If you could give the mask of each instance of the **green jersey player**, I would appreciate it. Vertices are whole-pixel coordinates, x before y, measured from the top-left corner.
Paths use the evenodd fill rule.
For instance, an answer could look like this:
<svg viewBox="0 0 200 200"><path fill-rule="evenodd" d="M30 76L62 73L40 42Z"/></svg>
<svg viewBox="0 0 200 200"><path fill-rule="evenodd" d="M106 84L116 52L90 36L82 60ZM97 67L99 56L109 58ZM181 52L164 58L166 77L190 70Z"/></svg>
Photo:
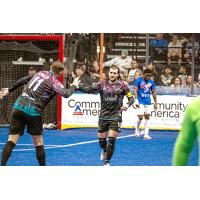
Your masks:
<svg viewBox="0 0 200 200"><path fill-rule="evenodd" d="M199 110L200 106L200 98L198 97L189 105L188 106L186 110L182 124L182 126L179 134L174 147L173 158L173 165L179 166L181 165L182 166L187 165L189 156L191 151L192 151L195 141L198 138L200 145L200 114Z"/></svg>

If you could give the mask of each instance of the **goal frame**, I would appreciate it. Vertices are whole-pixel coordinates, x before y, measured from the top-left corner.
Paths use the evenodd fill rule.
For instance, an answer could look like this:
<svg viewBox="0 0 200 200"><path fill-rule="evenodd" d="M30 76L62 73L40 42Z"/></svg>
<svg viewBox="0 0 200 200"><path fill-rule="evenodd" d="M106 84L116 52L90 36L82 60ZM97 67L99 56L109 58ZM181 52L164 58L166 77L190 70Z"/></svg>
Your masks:
<svg viewBox="0 0 200 200"><path fill-rule="evenodd" d="M63 62L64 56L64 36L60 34L61 35L55 35L51 34L41 35L38 34L34 35L8 35L4 34L6 35L0 35L0 40L9 40L7 41L17 40L38 41L58 41L58 59L62 62ZM58 129L61 129L61 120L62 102L62 98L59 94L58 96L57 107L57 113ZM63 83L63 74L59 79L60 82Z"/></svg>

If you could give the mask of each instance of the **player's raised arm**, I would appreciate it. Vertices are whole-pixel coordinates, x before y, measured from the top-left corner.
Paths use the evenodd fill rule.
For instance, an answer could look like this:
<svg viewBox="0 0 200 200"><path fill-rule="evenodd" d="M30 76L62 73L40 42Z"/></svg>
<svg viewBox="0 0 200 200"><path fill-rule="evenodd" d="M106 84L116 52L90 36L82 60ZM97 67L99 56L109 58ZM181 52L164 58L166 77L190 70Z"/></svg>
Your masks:
<svg viewBox="0 0 200 200"><path fill-rule="evenodd" d="M90 86L85 87L83 86L78 86L77 89L82 92L89 93L99 93L101 90L103 82L101 81L97 83L94 83Z"/></svg>
<svg viewBox="0 0 200 200"><path fill-rule="evenodd" d="M57 93L64 97L65 98L67 98L71 96L76 89L76 87L78 87L79 82L80 84L79 78L75 78L69 89L67 89L64 87L62 83L57 80L56 79L53 85L54 88L56 92Z"/></svg>
<svg viewBox="0 0 200 200"><path fill-rule="evenodd" d="M27 76L25 77L24 77L20 79L9 88L2 88L0 92L0 99L1 99L5 96L9 94L11 92L12 92L21 86L25 84L26 84L31 80L32 76Z"/></svg>
<svg viewBox="0 0 200 200"><path fill-rule="evenodd" d="M25 84L29 84L28 83L32 78L32 76L28 76L24 77L20 79L9 88L8 89L9 94L11 92L12 92L21 86Z"/></svg>

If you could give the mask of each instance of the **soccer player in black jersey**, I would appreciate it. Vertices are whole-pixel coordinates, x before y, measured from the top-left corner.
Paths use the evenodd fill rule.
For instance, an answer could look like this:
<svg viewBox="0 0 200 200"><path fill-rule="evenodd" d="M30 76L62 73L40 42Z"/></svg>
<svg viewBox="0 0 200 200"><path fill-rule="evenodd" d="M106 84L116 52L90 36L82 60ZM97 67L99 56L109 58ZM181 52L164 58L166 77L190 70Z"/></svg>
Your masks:
<svg viewBox="0 0 200 200"><path fill-rule="evenodd" d="M90 93L100 93L101 103L101 107L98 125L98 135L100 147L102 148L101 156L100 160L104 160L104 165L110 166L110 160L112 156L115 149L115 142L120 130L120 126L122 121L122 111L126 111L133 103L134 99L126 83L120 80L120 72L118 66L111 66L108 72L108 80L104 80L94 84L88 87L78 86L78 89L83 92ZM123 99L125 95L129 100L127 104L123 107ZM108 141L106 140L108 136Z"/></svg>
<svg viewBox="0 0 200 200"><path fill-rule="evenodd" d="M11 117L10 128L9 134L8 141L5 146L2 153L1 164L3 167L7 162L11 154L13 149L17 143L20 135L23 135L25 125L27 125L27 131L32 137L33 142L36 149L36 156L40 166L46 165L45 158L45 153L43 143L42 130L43 132L42 121L42 113L45 107L52 98L57 94L67 98L72 95L75 90L76 86L79 84L79 80L76 78L69 89L65 89L61 82L58 81L58 77L62 74L64 68L62 62L55 62L51 64L50 71L41 71L37 73L32 77L28 76L21 79L14 84L12 88L8 89L7 93L14 91L15 89L24 84L27 84L22 93L18 98L13 106Z"/></svg>

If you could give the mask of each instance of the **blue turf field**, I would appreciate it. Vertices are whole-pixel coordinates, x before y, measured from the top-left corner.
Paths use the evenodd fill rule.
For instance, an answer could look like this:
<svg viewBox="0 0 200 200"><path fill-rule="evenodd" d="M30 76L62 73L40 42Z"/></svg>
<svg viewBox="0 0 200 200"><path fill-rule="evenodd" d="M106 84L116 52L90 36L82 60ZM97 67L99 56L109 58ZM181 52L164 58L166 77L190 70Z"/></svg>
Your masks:
<svg viewBox="0 0 200 200"><path fill-rule="evenodd" d="M62 131L56 130L44 130L44 140L46 151L47 166L100 166L103 164L100 160L100 150L97 139L97 129L71 129ZM111 162L111 166L171 166L171 162L174 143L177 136L177 131L151 131L150 134L153 139L149 140L137 139L132 136L134 130L126 129L122 129L116 144L116 149ZM18 144L10 157L8 164L10 166L37 166L38 164L35 156L35 152L30 135L26 133L20 139ZM7 142L8 132L8 128L0 128L0 156L5 143ZM198 149L196 145L190 157L190 161L189 165L198 165L197 155L198 157Z"/></svg>

